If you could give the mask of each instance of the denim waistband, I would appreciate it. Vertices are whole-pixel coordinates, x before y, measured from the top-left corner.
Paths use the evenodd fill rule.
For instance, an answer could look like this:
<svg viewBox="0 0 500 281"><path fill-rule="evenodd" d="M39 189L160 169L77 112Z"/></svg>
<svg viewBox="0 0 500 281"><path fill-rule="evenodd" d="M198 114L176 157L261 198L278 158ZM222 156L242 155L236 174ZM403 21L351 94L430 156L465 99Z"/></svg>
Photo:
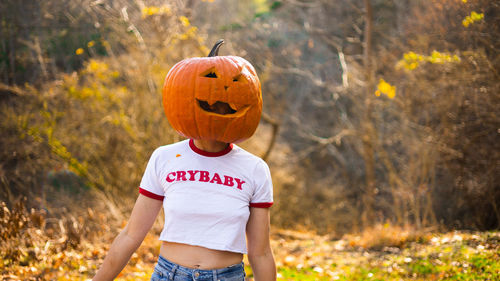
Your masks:
<svg viewBox="0 0 500 281"><path fill-rule="evenodd" d="M165 276L170 276L172 279L174 275L179 275L192 276L197 279L204 280L204 277L212 277L216 280L221 277L231 275L234 273L242 272L244 275L244 264L243 262L223 268L210 270L188 268L177 264L166 259L160 255L158 261L157 266L162 272Z"/></svg>

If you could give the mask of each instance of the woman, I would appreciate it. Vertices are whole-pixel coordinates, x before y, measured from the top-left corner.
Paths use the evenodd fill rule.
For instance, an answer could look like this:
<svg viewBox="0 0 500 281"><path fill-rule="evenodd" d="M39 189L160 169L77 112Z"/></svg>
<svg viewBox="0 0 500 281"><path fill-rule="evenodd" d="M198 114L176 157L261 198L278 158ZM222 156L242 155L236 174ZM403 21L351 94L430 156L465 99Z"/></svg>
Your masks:
<svg viewBox="0 0 500 281"><path fill-rule="evenodd" d="M224 57L217 56L218 50L223 41L219 40L214 47L208 58L193 58L184 60L175 65L167 75L163 91L163 101L166 114L173 128L190 139L156 149L149 161L140 186L138 197L127 225L114 240L102 265L93 280L113 280L125 266L152 226L162 206L165 212L165 225L160 237L162 241L160 256L151 280L244 280L243 255L247 254L256 281L276 280L276 268L269 240L269 207L273 204L271 179L268 167L264 161L233 144L251 136L256 129L262 106L260 83L252 66L242 58L230 56ZM193 77L179 80L184 72ZM190 88L185 81L194 81L195 87ZM247 97L246 101L240 101L242 96ZM214 100L214 95L224 101Z"/></svg>

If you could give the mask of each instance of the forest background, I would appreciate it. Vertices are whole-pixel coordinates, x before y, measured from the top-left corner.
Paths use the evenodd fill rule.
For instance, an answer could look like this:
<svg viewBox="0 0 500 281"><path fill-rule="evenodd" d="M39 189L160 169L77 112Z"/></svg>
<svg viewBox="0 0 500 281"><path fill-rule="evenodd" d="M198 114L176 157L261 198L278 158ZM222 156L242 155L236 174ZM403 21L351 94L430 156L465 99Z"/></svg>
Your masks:
<svg viewBox="0 0 500 281"><path fill-rule="evenodd" d="M148 159L155 148L182 139L169 126L161 105L161 89L164 77L172 65L187 57L206 56L215 40L225 38L220 54L243 56L254 65L262 83L264 114L256 135L240 145L265 159L271 167L275 191L275 204L272 208L272 228L312 232L332 240L354 233L386 233L386 239L395 233L425 233L455 230L494 230L500 227L500 118L498 114L500 91L500 2L485 0L412 0L278 1L182 0L172 1L114 0L1 1L0 64L0 126L2 130L0 158L0 233L4 272L9 265L29 266L41 260L39 251L56 253L81 247L85 242L110 241L124 223L138 193L137 187ZM44 247L35 247L33 238L45 241ZM92 255L101 257L103 253L96 251ZM40 279L45 275L35 268ZM48 261L52 268L57 259Z"/></svg>

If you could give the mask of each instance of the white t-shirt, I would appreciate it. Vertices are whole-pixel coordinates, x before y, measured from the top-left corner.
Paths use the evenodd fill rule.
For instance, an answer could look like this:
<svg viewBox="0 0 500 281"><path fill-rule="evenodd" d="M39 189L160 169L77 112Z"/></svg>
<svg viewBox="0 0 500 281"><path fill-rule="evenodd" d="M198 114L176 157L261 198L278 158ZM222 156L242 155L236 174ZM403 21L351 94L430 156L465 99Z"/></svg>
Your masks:
<svg viewBox="0 0 500 281"><path fill-rule="evenodd" d="M212 249L243 253L247 253L245 235L246 226L249 216L249 207L269 208L273 203L273 194L271 176L268 166L263 160L233 144L223 151L215 153L206 152L197 148L192 140L186 140L180 142L160 147L154 151L149 161L139 188L140 193L146 196L163 201L165 216L164 228L160 236L160 240L200 246Z"/></svg>

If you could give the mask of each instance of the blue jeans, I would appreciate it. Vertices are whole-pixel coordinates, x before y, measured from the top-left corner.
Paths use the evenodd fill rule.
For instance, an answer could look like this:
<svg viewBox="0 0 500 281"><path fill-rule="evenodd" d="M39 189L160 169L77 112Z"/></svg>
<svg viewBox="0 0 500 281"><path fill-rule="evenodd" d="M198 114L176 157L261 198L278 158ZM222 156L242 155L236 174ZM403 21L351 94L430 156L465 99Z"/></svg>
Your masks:
<svg viewBox="0 0 500 281"><path fill-rule="evenodd" d="M212 270L206 270L187 268L174 263L167 260L160 255L157 263L154 269L154 272L150 280L153 281L168 281L166 280L176 281L244 281L245 277L244 267L243 262L239 264L233 265L225 268Z"/></svg>

